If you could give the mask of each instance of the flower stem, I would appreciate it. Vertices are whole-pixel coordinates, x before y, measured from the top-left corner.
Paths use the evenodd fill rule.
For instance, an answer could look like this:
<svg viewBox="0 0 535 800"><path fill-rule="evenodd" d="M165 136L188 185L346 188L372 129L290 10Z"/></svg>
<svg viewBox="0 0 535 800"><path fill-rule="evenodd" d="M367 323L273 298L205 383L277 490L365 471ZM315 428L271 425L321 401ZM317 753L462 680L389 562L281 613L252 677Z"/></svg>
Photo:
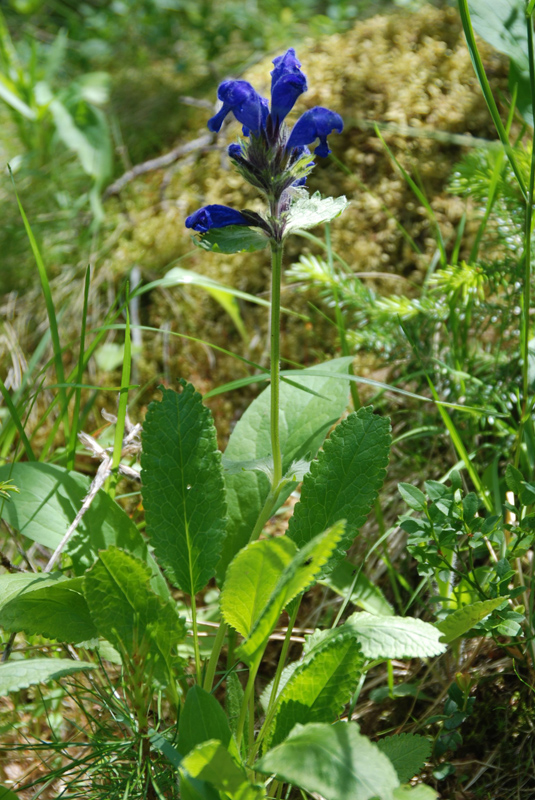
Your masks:
<svg viewBox="0 0 535 800"><path fill-rule="evenodd" d="M282 243L271 240L272 264L271 309L271 400L270 417L271 441L273 460L273 471L272 487L275 492L282 479L282 459L280 443L279 422L280 359L280 317L282 261L283 247Z"/></svg>
<svg viewBox="0 0 535 800"><path fill-rule="evenodd" d="M204 682L204 690L211 693L219 657L225 638L227 627L222 619L216 634L212 650L206 671Z"/></svg>

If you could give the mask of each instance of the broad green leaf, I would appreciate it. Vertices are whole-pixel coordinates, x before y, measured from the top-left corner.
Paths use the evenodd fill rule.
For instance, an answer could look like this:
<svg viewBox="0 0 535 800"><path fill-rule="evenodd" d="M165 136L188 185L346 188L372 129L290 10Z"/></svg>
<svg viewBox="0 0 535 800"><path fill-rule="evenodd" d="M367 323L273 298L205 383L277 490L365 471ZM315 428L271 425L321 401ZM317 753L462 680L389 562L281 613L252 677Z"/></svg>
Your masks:
<svg viewBox="0 0 535 800"><path fill-rule="evenodd" d="M152 747L162 753L174 767L178 769L182 762L182 756L179 752L163 734L155 730L151 730L149 733L149 738Z"/></svg>
<svg viewBox="0 0 535 800"><path fill-rule="evenodd" d="M163 395L161 403L151 403L145 419L143 435L142 469L143 495L148 535L154 546L155 554L173 584L192 596L204 588L214 573L219 560L226 527L226 508L221 456L217 448L216 434L211 413L191 384L181 380L181 392L161 389Z"/></svg>
<svg viewBox="0 0 535 800"><path fill-rule="evenodd" d="M151 591L149 583L150 574L144 563L115 547L101 552L98 560L85 577L85 593L91 616L99 633L107 639L121 652L125 652L133 659L146 658L159 682L165 685L172 673L174 656L177 644L184 640L186 633L185 622L178 614L172 599L165 602Z"/></svg>
<svg viewBox="0 0 535 800"><path fill-rule="evenodd" d="M426 497L420 489L407 483L400 483L398 486L398 491L407 505L414 510L421 511L425 511L427 507L427 502Z"/></svg>
<svg viewBox="0 0 535 800"><path fill-rule="evenodd" d="M6 787L0 786L0 800L19 800L19 797L12 791Z"/></svg>
<svg viewBox="0 0 535 800"><path fill-rule="evenodd" d="M341 521L317 536L298 552L284 569L281 574L278 581L264 607L254 622L250 634L237 651L238 657L248 662L254 659L263 649L283 609L296 597L308 588L324 567L344 534L344 523ZM239 554L232 566L238 562L241 554Z"/></svg>
<svg viewBox="0 0 535 800"><path fill-rule="evenodd" d="M322 198L320 193L316 192L311 196L303 192L292 202L285 225L285 236L297 230L305 230L314 227L319 224L330 222L338 216L348 207L349 203L344 195L337 198L329 197Z"/></svg>
<svg viewBox="0 0 535 800"><path fill-rule="evenodd" d="M7 631L24 631L29 634L39 635L65 642L77 643L97 636L97 631L91 619L83 591L83 577L67 579L58 574L55 576L27 574L8 574L0 576L0 625ZM18 591L13 590L18 586Z"/></svg>
<svg viewBox="0 0 535 800"><path fill-rule="evenodd" d="M180 800L221 800L221 794L214 788L206 782L194 779L183 770L179 769L179 784Z"/></svg>
<svg viewBox="0 0 535 800"><path fill-rule="evenodd" d="M407 785L401 786L394 790L393 796L394 800L436 800L439 796L435 790L428 786L421 784L414 786Z"/></svg>
<svg viewBox="0 0 535 800"><path fill-rule="evenodd" d="M364 661L360 646L351 633L342 633L324 645L309 652L297 666L278 695L277 708L272 727L272 734L267 740L272 747L284 740L297 723L330 722L334 721L350 698L356 686Z"/></svg>
<svg viewBox="0 0 535 800"><path fill-rule="evenodd" d="M382 617L370 614L363 611L352 614L340 628L351 630L359 642L366 657L372 659L382 658L386 659L409 658L417 657L422 658L439 655L446 650L446 646L439 641L440 633L435 626L415 618L394 616Z"/></svg>
<svg viewBox="0 0 535 800"><path fill-rule="evenodd" d="M326 442L323 450L311 465L310 472L304 476L300 500L296 505L288 527L288 535L300 548L312 538L341 519L346 520L346 532L337 549L336 558L331 561L330 568L334 567L335 560L341 560L346 550L350 547L359 529L364 523L386 475L391 438L389 420L374 414L370 406L352 414L339 424Z"/></svg>
<svg viewBox="0 0 535 800"><path fill-rule="evenodd" d="M400 783L406 783L419 773L431 755L432 745L428 739L420 735L409 733L403 733L384 737L377 742L378 748L389 758L397 773Z"/></svg>
<svg viewBox="0 0 535 800"><path fill-rule="evenodd" d="M234 735L237 733L239 719L244 696L243 688L239 678L234 670L227 675L226 685L225 706L229 724ZM248 722L249 716L247 711L244 728L243 736L245 747L248 747Z"/></svg>
<svg viewBox="0 0 535 800"><path fill-rule="evenodd" d="M297 725L284 742L266 753L262 759L255 764L255 770L269 775L274 773L277 778L310 792L317 793L327 800L370 800L375 797L384 800L393 800L393 790L400 785L394 767L386 756L366 737L360 734L358 727L355 723L338 722L332 725L322 724Z"/></svg>
<svg viewBox="0 0 535 800"><path fill-rule="evenodd" d="M81 661L74 661L70 659L40 658L33 659L11 660L0 665L0 696L4 696L13 691L17 691L39 683L44 683L68 676L82 670L94 669L95 665L89 662Z"/></svg>
<svg viewBox="0 0 535 800"><path fill-rule="evenodd" d="M283 470L285 475L295 461L315 456L329 430L343 414L347 406L349 390L348 381L340 379L339 374L347 374L352 357L344 357L320 365L326 374L320 377L307 375L308 370L300 371L298 377L292 378L295 383L314 391L315 396L285 382L280 385L280 434L283 457ZM237 552L247 544L270 490L270 482L267 476L259 471L245 471L240 469L236 474L225 473L229 519L228 534L223 547L223 554L218 570L218 577L221 583L227 567ZM240 419L232 432L224 455L226 463L255 461L272 458L270 427L270 388L268 387L253 402ZM289 483L287 489L282 491L277 504L282 504L294 487ZM329 377L330 371L338 377Z"/></svg>
<svg viewBox="0 0 535 800"><path fill-rule="evenodd" d="M283 571L291 562L297 551L295 543L283 536L254 542L241 550L228 569L225 584L220 597L222 617L243 636L248 637L251 633L256 622L266 607L272 594L276 587Z"/></svg>
<svg viewBox="0 0 535 800"><path fill-rule="evenodd" d="M233 800L260 800L266 796L264 788L249 783L245 769L239 766L222 743L216 740L211 740L197 746L183 759L182 766L193 778L204 781L227 795Z"/></svg>
<svg viewBox="0 0 535 800"><path fill-rule="evenodd" d="M358 568L345 559L338 563L334 570L323 578L320 582L345 598L351 590L350 602L373 614L384 616L390 616L394 614L393 608L386 599L381 589L370 581L362 571L358 572L357 581L354 581Z"/></svg>
<svg viewBox="0 0 535 800"><path fill-rule="evenodd" d="M439 622L434 625L442 634L440 641L448 644L471 629L475 625L491 613L504 602L504 597L499 597L477 602L458 609Z"/></svg>
<svg viewBox="0 0 535 800"><path fill-rule="evenodd" d="M265 248L269 241L266 235L258 230L245 226L235 225L210 230L208 233L197 236L192 236L192 240L194 244L202 249L214 252L229 254L243 252L253 252Z"/></svg>
<svg viewBox="0 0 535 800"><path fill-rule="evenodd" d="M79 511L91 485L91 478L55 465L44 463L17 463L0 466L0 481L11 478L20 489L20 494L12 495L11 502L3 504L2 516L9 524L23 535L52 550L56 549ZM170 597L167 585L151 555L143 538L131 519L104 491L99 490L65 550L72 559L74 572L79 576L96 561L99 551L113 545L129 552L146 562L152 571L151 586L163 597Z"/></svg>
<svg viewBox="0 0 535 800"><path fill-rule="evenodd" d="M209 740L217 739L228 749L233 741L227 717L221 705L212 694L207 692L196 684L188 692L180 717L179 733L177 745L178 751L185 757L194 747Z"/></svg>

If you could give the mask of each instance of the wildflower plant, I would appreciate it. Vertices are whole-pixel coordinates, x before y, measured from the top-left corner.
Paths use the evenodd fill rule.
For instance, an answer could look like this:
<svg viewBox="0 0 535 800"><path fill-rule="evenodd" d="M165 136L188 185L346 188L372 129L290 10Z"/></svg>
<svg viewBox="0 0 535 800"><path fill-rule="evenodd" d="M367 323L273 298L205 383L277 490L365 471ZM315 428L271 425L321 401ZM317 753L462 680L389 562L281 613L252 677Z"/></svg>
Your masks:
<svg viewBox="0 0 535 800"><path fill-rule="evenodd" d="M327 135L344 127L339 114L324 108L309 109L289 131L285 119L308 84L293 49L274 60L270 106L246 81L226 81L218 88L222 107L207 124L216 132L230 113L242 124L243 138L228 149L235 166L266 198L265 214L213 204L197 210L185 220L201 248L227 253L271 247L272 264L270 373L251 375L251 382L271 381L234 427L223 457L219 450L212 415L192 385L180 378L177 391L162 388L162 401L150 404L141 435L141 473L145 536L115 501L112 486L93 492L85 475L34 460L0 467L0 481L12 479L20 490L3 508L6 522L53 553L42 573L14 571L0 577L0 626L13 637L20 631L60 641L81 650L81 660L34 658L0 664L0 695L78 671L89 671L94 686L101 678L91 651L122 666L120 693L130 712L129 732L139 752L135 785L129 783L121 796L157 798L175 770L181 798L192 800L259 800L289 796L292 787L330 799L431 800L437 795L429 787L405 785L424 765L432 747L424 737L412 734L384 736L378 746L362 734L351 716L368 668L392 658L432 657L445 651L438 628L420 620L394 616L382 593L381 616L365 611L343 616L349 601L367 608L368 585L360 596L356 588L362 567L347 562L346 554L375 501L387 470L390 445L390 420L361 407L336 425L347 409L352 357L344 357L310 368L280 372L280 289L284 240L293 231L330 221L344 210L347 200L309 196L304 185L317 156L328 156ZM287 663L302 596L319 581L338 587L331 575L338 565L353 576L334 624L307 637L300 659ZM135 426L123 441L118 420L114 457L93 447L95 455L118 474L123 456L136 457L132 447L139 429ZM284 535L273 535L266 523L301 482L300 496ZM283 613L289 617L274 674L265 655ZM125 358L118 416L125 419L130 359ZM151 750L170 762L164 778ZM215 588L218 604L210 612L208 596ZM125 354L131 351L127 321ZM226 712L218 700L224 692ZM308 149L319 138L314 155Z"/></svg>

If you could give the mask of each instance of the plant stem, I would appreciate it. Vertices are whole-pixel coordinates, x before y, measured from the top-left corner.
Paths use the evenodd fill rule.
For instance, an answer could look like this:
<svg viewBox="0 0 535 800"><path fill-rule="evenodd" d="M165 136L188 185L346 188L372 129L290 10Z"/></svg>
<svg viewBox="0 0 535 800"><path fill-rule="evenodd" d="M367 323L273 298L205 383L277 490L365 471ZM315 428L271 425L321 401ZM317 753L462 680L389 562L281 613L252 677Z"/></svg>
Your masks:
<svg viewBox="0 0 535 800"><path fill-rule="evenodd" d="M262 652L250 666L248 681L245 690L236 732L236 742L239 750L241 744L247 711L249 707L249 700L253 692L256 676L261 660Z"/></svg>
<svg viewBox="0 0 535 800"><path fill-rule="evenodd" d="M211 692L216 671L220 653L224 642L227 627L225 623L221 621L215 638L212 650L206 671L204 682L204 688L206 692Z"/></svg>
<svg viewBox="0 0 535 800"><path fill-rule="evenodd" d="M274 506L280 491L280 485L278 489L272 488L267 497L250 537L249 542L256 541L259 537L265 524L271 516L274 508Z"/></svg>
<svg viewBox="0 0 535 800"><path fill-rule="evenodd" d="M280 358L280 317L282 260L283 248L282 243L271 240L272 264L271 307L271 400L270 417L271 441L273 460L273 471L272 488L275 492L282 479L282 458L280 444L279 421Z"/></svg>
<svg viewBox="0 0 535 800"><path fill-rule="evenodd" d="M529 356L530 324L531 276L531 244L533 221L533 206L535 178L535 130L532 139L532 147L528 193L526 207L524 257L524 276L522 314L522 345L521 349L523 362L523 418L526 414L529 400L528 360ZM535 108L535 65L533 35L533 24L531 16L526 17L527 30L531 99L533 108Z"/></svg>
<svg viewBox="0 0 535 800"><path fill-rule="evenodd" d="M194 654L195 658L196 672L197 684L201 687L202 683L201 662L198 635L197 620L196 603L194 594L191 594L191 601L192 625Z"/></svg>

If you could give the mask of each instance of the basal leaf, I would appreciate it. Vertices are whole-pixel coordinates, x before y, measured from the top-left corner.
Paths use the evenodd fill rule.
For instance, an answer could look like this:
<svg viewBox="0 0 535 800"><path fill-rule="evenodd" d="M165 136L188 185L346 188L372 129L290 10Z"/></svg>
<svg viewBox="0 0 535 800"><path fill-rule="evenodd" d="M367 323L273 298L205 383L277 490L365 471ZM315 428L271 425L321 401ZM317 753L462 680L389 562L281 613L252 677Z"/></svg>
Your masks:
<svg viewBox="0 0 535 800"><path fill-rule="evenodd" d="M285 225L285 235L298 230L305 230L331 221L337 217L348 207L349 203L344 195L337 198L329 197L322 198L320 193L316 192L311 196L303 192L292 202Z"/></svg>
<svg viewBox="0 0 535 800"><path fill-rule="evenodd" d="M147 532L155 549L155 554L173 584L192 595L203 589L214 574L219 559L226 528L226 504L220 453L217 449L216 435L211 413L191 384L181 381L182 390L178 392L162 389L162 402L150 404L144 423L142 465L143 498L146 515Z"/></svg>
<svg viewBox="0 0 535 800"><path fill-rule="evenodd" d="M498 597L483 601L479 601L456 610L435 625L442 635L440 641L448 644L471 629L475 625L491 613L504 602L504 597Z"/></svg>
<svg viewBox="0 0 535 800"><path fill-rule="evenodd" d="M40 658L33 659L11 660L0 665L0 696L4 696L10 692L26 688L33 685L59 679L83 670L94 669L95 665L89 662L81 661L74 661L70 659Z"/></svg>
<svg viewBox="0 0 535 800"><path fill-rule="evenodd" d="M232 800L261 800L266 797L264 787L254 785L249 782L244 768L236 762L222 743L216 740L211 740L197 746L183 759L182 766L191 777L205 782L222 792Z"/></svg>
<svg viewBox="0 0 535 800"><path fill-rule="evenodd" d="M208 233L197 236L192 236L192 240L195 245L202 249L214 252L229 254L243 252L253 252L265 248L269 241L266 235L257 230L244 226L234 225L222 228L210 230Z"/></svg>
<svg viewBox="0 0 535 800"><path fill-rule="evenodd" d="M312 538L341 519L346 520L346 532L337 550L336 560L340 560L353 541L359 529L364 523L386 475L391 438L389 420L374 414L370 406L352 414L339 424L326 442L323 450L311 465L310 472L304 476L300 500L296 505L288 527L288 535L300 548ZM329 566L334 568L334 558Z"/></svg>
<svg viewBox="0 0 535 800"><path fill-rule="evenodd" d="M421 784L415 786L407 785L401 786L394 790L393 796L394 800L436 800L439 796L435 790L428 786Z"/></svg>
<svg viewBox="0 0 535 800"><path fill-rule="evenodd" d="M148 569L141 561L115 547L101 552L98 560L85 577L85 594L93 621L99 633L107 639L121 652L125 652L132 658L145 659L160 683L166 684L172 673L174 656L177 644L184 640L186 633L185 622L178 614L173 600L165 602L150 589Z"/></svg>
<svg viewBox="0 0 535 800"><path fill-rule="evenodd" d="M397 773L400 783L406 783L412 778L419 773L431 755L432 745L428 739L420 735L409 733L404 733L383 737L377 743L378 748L389 758Z"/></svg>
<svg viewBox="0 0 535 800"><path fill-rule="evenodd" d="M10 502L3 505L3 517L13 527L25 536L52 550L56 549L79 511L91 485L91 478L55 465L37 462L16 463L0 466L0 481L10 478L21 489L20 494L12 496ZM75 574L80 575L96 561L99 551L113 545L121 548L144 560L152 571L151 585L163 597L169 597L167 585L151 555L143 538L131 519L104 491L100 490L84 515L66 549L72 561Z"/></svg>
<svg viewBox="0 0 535 800"><path fill-rule="evenodd" d="M251 633L255 624L267 605L285 568L290 564L297 551L295 544L285 536L253 542L241 550L229 567L220 600L222 617L243 636L248 637Z"/></svg>
<svg viewBox="0 0 535 800"><path fill-rule="evenodd" d="M394 768L386 756L366 737L360 734L358 727L355 723L338 722L332 725L322 724L296 725L284 742L266 753L262 759L255 764L255 770L267 774L275 774L278 779L292 784L309 792L318 794L327 800L370 800L375 797L384 800L393 800L393 791L400 784Z"/></svg>
<svg viewBox="0 0 535 800"><path fill-rule="evenodd" d="M212 739L217 739L228 749L233 741L227 717L221 705L212 694L208 693L196 684L188 692L180 717L179 735L177 745L178 750L184 757L196 746Z"/></svg>
<svg viewBox="0 0 535 800"><path fill-rule="evenodd" d="M309 587L328 561L344 533L344 525L343 520L317 536L298 552L284 569L268 600L253 623L250 634L237 651L238 657L248 662L252 660L261 652L283 609L298 595ZM239 563L241 552L235 560Z"/></svg>
<svg viewBox="0 0 535 800"><path fill-rule="evenodd" d="M353 358L345 357L322 364L321 369L338 376L332 377L307 376L307 370L300 371L294 382L315 392L311 394L287 383L282 383L280 387L280 434L284 475L294 462L315 456L327 433L343 414L347 406L349 390L347 381L340 378L340 374L346 374ZM223 556L218 568L218 576L221 584L228 565L239 550L247 544L257 520L269 494L270 482L267 476L259 471L245 471L240 469L236 474L225 473L229 519L228 534L223 546ZM233 429L224 455L226 465L235 462L260 462L272 459L270 428L270 388L266 388L251 404ZM278 498L278 504L282 504L293 488L290 483Z"/></svg>
<svg viewBox="0 0 535 800"><path fill-rule="evenodd" d="M92 621L83 591L83 577L64 579L59 574L55 576L27 574L0 575L0 625L7 631L24 631L29 634L36 634L60 641L76 643L96 637L97 631ZM12 591L17 583L20 587L17 592ZM23 584L22 578L26 579Z"/></svg>
<svg viewBox="0 0 535 800"><path fill-rule="evenodd" d="M394 614L393 608L386 599L380 587L372 583L362 570L357 573L358 568L345 559L337 564L333 571L322 578L321 583L327 586L342 597L346 597L350 591L350 602L373 614L384 616L390 616ZM355 583L355 575L357 578Z"/></svg>
<svg viewBox="0 0 535 800"><path fill-rule="evenodd" d="M309 652L297 666L278 695L277 708L268 744L275 745L283 741L297 723L330 722L334 721L350 698L356 686L364 660L359 644L351 634L341 633L338 637L331 639L324 645Z"/></svg>
<svg viewBox="0 0 535 800"><path fill-rule="evenodd" d="M341 628L351 630L359 642L366 657L372 659L383 658L387 659L420 657L424 658L438 655L445 651L446 647L439 641L440 633L435 626L415 618L393 616L385 617L377 616L364 612L357 612L350 616Z"/></svg>

